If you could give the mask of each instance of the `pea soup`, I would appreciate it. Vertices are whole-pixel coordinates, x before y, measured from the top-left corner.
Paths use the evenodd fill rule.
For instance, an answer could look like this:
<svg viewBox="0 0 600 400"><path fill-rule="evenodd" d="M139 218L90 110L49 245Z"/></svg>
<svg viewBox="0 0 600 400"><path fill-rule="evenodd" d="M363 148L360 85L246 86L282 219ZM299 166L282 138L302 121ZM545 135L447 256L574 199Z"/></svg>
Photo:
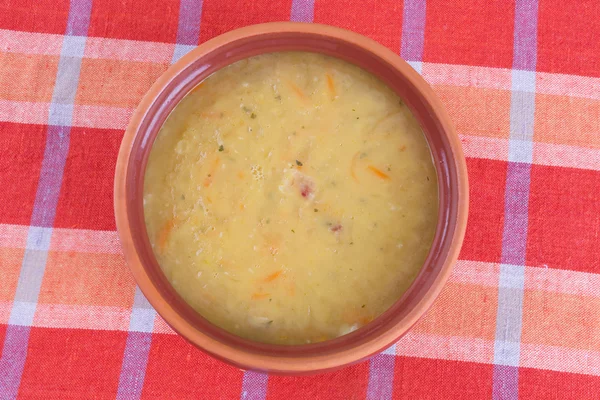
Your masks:
<svg viewBox="0 0 600 400"><path fill-rule="evenodd" d="M344 335L370 322L398 300L414 280L426 258L436 229L438 204L437 179L428 144L415 118L397 95L373 75L349 63L320 54L287 52L266 54L239 61L211 75L180 102L163 125L151 151L144 182L144 212L149 238L158 262L175 290L198 312L213 323L239 336L266 343L297 344L317 342Z"/></svg>

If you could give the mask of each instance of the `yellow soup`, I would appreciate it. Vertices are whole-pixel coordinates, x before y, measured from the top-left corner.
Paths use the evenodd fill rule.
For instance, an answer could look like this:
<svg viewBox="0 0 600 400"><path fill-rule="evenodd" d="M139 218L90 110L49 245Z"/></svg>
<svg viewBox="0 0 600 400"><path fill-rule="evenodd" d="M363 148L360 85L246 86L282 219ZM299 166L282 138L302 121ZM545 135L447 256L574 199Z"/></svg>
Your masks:
<svg viewBox="0 0 600 400"><path fill-rule="evenodd" d="M427 256L435 232L438 205L436 173L425 137L414 117L397 95L371 74L338 59L311 53L272 53L240 61L213 74L184 98L165 122L152 148L145 177L144 209L149 238L161 268L177 292L204 317L232 333L261 342L291 344L317 342L343 335L371 321L398 300L416 277Z"/></svg>

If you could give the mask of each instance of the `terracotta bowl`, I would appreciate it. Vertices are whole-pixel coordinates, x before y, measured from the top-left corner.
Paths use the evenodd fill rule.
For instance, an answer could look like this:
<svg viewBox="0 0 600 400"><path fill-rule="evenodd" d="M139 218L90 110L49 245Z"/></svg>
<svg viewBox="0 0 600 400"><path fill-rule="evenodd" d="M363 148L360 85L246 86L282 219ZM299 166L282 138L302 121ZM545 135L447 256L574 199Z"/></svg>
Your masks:
<svg viewBox="0 0 600 400"><path fill-rule="evenodd" d="M132 117L121 145L115 176L115 209L117 228L127 261L138 285L153 307L172 328L193 344L216 357L241 368L285 374L302 374L329 370L360 361L392 345L426 312L440 292L458 256L465 230L468 205L468 188L466 166L460 142L446 112L428 84L401 58L383 46L361 35L329 26L283 22L251 26L226 33L199 46L170 67L155 83L142 100ZM143 215L143 179L150 150L162 124L175 106L192 88L215 71L239 60L263 53L292 50L323 53L351 62L376 75L397 93L408 105L419 121L431 148L439 180L439 218L436 235L424 267L408 291L390 309L367 325L350 334L321 343L290 346L264 344L240 338L210 323L186 304L170 285L155 259L148 238Z"/></svg>

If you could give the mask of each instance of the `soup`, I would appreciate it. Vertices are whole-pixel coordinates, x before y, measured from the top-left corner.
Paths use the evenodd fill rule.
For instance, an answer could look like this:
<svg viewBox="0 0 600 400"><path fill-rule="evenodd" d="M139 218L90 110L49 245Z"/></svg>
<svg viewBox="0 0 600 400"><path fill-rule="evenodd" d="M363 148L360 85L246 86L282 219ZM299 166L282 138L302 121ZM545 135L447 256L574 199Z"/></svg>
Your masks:
<svg viewBox="0 0 600 400"><path fill-rule="evenodd" d="M286 52L261 55L235 63L211 75L180 102L165 122L151 150L144 181L144 213L149 238L158 261L168 280L185 301L211 322L239 336L266 343L299 344L322 341L344 335L370 322L397 301L415 279L427 256L435 232L438 206L436 173L426 139L411 112L393 91L371 74L344 61L319 54Z"/></svg>

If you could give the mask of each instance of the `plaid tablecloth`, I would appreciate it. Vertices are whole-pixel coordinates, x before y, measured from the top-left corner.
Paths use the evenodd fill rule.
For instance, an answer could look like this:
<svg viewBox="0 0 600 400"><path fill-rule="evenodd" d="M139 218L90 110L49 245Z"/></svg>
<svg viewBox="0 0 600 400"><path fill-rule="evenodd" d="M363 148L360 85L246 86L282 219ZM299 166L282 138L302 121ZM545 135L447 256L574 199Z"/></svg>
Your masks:
<svg viewBox="0 0 600 400"><path fill-rule="evenodd" d="M600 1L594 0L325 0L0 0L0 349L0 399L285 399L599 399L600 389ZM468 160L471 198L468 230L459 263L435 306L415 328L394 346L369 361L332 373L298 379L238 371L198 351L169 329L136 288L121 253L112 212L113 174L117 152L128 119L144 92L169 65L198 44L230 29L254 23L289 19L342 26L374 38L407 59L433 87L447 107L460 134Z"/></svg>

